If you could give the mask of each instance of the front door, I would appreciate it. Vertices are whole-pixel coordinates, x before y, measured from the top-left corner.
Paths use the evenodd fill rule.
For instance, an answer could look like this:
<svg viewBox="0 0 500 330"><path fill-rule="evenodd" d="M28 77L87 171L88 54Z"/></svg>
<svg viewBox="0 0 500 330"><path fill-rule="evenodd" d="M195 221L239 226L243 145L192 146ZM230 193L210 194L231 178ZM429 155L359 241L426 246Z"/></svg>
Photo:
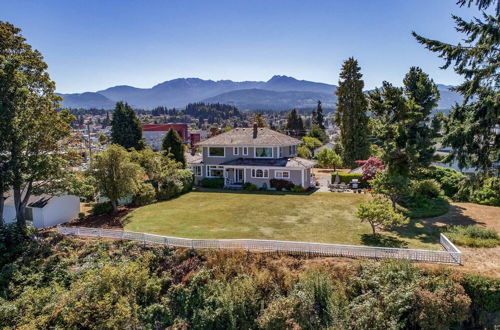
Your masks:
<svg viewBox="0 0 500 330"><path fill-rule="evenodd" d="M235 183L242 183L244 179L244 169L235 169Z"/></svg>

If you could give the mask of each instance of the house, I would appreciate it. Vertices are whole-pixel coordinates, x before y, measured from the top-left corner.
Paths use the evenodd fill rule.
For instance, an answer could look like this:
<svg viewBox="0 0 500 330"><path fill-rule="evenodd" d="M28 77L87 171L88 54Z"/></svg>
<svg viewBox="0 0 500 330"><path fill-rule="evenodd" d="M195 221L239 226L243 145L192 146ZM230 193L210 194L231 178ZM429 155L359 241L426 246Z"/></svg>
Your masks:
<svg viewBox="0 0 500 330"><path fill-rule="evenodd" d="M33 195L29 198L25 212L26 219L33 222L33 226L39 229L46 228L70 221L77 218L80 211L80 202L79 197L71 195L62 195L58 196L44 195ZM14 201L11 193L5 201L3 216L5 223L16 222L16 215Z"/></svg>
<svg viewBox="0 0 500 330"><path fill-rule="evenodd" d="M290 181L294 184L307 188L313 185L311 177L311 169L315 163L309 160L297 157L297 147L302 141L267 128L259 128L255 126L251 128L236 128L203 141L196 145L202 148L202 154L188 157L187 162L191 167L195 176L195 182L199 183L204 178L225 178L225 187L241 187L243 183L249 182L259 187L265 186L269 188L271 179L281 179Z"/></svg>
<svg viewBox="0 0 500 330"><path fill-rule="evenodd" d="M147 144L151 146L155 150L160 150L163 139L166 134L170 128L176 130L179 135L184 142L187 143L189 142L188 129L188 125L183 123L172 123L168 124L143 124L142 127L143 134L143 138Z"/></svg>

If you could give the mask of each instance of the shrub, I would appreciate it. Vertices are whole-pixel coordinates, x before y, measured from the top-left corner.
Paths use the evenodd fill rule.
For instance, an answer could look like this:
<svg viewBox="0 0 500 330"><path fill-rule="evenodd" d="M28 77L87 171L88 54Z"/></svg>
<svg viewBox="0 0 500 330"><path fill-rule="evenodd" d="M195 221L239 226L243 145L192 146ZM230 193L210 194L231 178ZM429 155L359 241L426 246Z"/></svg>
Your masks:
<svg viewBox="0 0 500 330"><path fill-rule="evenodd" d="M334 183L337 173L339 176L341 184L342 183L347 184L351 183L352 179L358 179L358 182L359 180L361 186L366 186L367 181L363 179L363 174L361 173L349 173L337 172L333 172L332 175L331 182Z"/></svg>
<svg viewBox="0 0 500 330"><path fill-rule="evenodd" d="M79 212L78 214L78 218L81 219L83 219L85 217L85 213L83 212Z"/></svg>
<svg viewBox="0 0 500 330"><path fill-rule="evenodd" d="M414 178L418 180L429 179L433 179L437 181L441 186L446 196L451 198L455 198L455 196L459 191L461 184L465 181L466 177L461 173L451 168L446 168L438 166L430 166L429 168L421 170L416 174Z"/></svg>
<svg viewBox="0 0 500 330"><path fill-rule="evenodd" d="M440 185L436 180L432 179L419 180L421 181L413 180L411 184L412 188L412 195L417 198L436 198L440 196L442 192Z"/></svg>
<svg viewBox="0 0 500 330"><path fill-rule="evenodd" d="M500 206L500 178L496 178L492 177L485 180L482 185L480 189L476 190L472 193L471 200L476 203L484 205Z"/></svg>
<svg viewBox="0 0 500 330"><path fill-rule="evenodd" d="M106 201L108 202L95 203L92 207L91 212L91 214L96 215L107 213L109 213L113 211L113 207L110 201Z"/></svg>
<svg viewBox="0 0 500 330"><path fill-rule="evenodd" d="M302 186L298 185L297 185L293 187L292 190L293 192L302 193L306 191Z"/></svg>
<svg viewBox="0 0 500 330"><path fill-rule="evenodd" d="M169 178L163 182L162 183L160 191L159 189L158 198L160 200L167 200L172 198L181 194L184 186L183 185L182 181L177 178Z"/></svg>
<svg viewBox="0 0 500 330"><path fill-rule="evenodd" d="M224 186L224 179L222 178L203 178L201 181L201 186L207 188L222 189Z"/></svg>
<svg viewBox="0 0 500 330"><path fill-rule="evenodd" d="M156 192L152 185L148 183L142 183L138 188L138 190L134 196L133 194L132 201L135 205L140 206L146 205L151 203L155 200L156 196Z"/></svg>
<svg viewBox="0 0 500 330"><path fill-rule="evenodd" d="M257 191L258 189L256 185L249 182L245 182L243 185L243 189L247 191Z"/></svg>
<svg viewBox="0 0 500 330"><path fill-rule="evenodd" d="M450 228L446 235L451 239L453 243L460 245L472 247L482 247L491 248L495 247L500 244L500 238L498 234L495 230L482 227L480 226L474 225L472 226L454 226Z"/></svg>
<svg viewBox="0 0 500 330"><path fill-rule="evenodd" d="M471 305L472 317L471 328L482 328L478 325L484 325L484 328L493 328L495 324L495 314L500 313L500 279L495 279L475 274L466 274L461 278L460 282L466 293L471 299L472 303Z"/></svg>
<svg viewBox="0 0 500 330"><path fill-rule="evenodd" d="M194 177L192 171L189 169L180 169L182 170L178 170L177 175L178 178L181 182L183 187L181 193L185 193L191 191L194 183Z"/></svg>
<svg viewBox="0 0 500 330"><path fill-rule="evenodd" d="M293 183L287 180L281 179L271 179L270 182L270 186L271 188L275 188L279 191L281 191L283 189L289 190L293 189L294 185Z"/></svg>

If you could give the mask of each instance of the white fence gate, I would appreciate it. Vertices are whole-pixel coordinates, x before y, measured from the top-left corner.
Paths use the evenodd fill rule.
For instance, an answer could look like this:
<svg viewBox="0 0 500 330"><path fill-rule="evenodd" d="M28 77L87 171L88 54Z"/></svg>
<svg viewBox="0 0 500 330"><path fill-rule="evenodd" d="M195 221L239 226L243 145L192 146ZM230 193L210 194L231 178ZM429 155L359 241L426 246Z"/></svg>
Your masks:
<svg viewBox="0 0 500 330"><path fill-rule="evenodd" d="M69 227L57 226L58 233L65 235L99 237L137 241L146 243L161 244L166 246L196 249L233 249L253 251L272 251L290 254L300 254L324 256L358 257L369 258L383 258L402 259L436 263L461 264L461 253L445 235L440 234L440 243L446 251L440 251L362 246L286 241L243 239L189 239L118 230L82 227Z"/></svg>

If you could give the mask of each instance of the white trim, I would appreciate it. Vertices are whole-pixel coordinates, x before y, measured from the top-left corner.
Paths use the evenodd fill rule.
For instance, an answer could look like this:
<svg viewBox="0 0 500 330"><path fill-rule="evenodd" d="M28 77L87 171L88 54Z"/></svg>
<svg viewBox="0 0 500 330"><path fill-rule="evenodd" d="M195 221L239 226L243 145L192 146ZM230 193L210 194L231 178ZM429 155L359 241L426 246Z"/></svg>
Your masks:
<svg viewBox="0 0 500 330"><path fill-rule="evenodd" d="M233 155L239 155L239 147L233 147Z"/></svg>
<svg viewBox="0 0 500 330"><path fill-rule="evenodd" d="M225 147L221 147L212 146L208 147L207 152L207 157L212 158L223 158L227 157L225 155ZM210 148L222 148L224 152L224 155L222 156L211 156L210 153Z"/></svg>
<svg viewBox="0 0 500 330"><path fill-rule="evenodd" d="M251 169L251 178L258 179L269 179L269 174L270 170L265 168L253 168L255 169ZM257 171L261 170L263 175L264 176L260 177L256 176L257 172ZM267 171L267 176L265 175L266 173ZM255 170L255 174L254 176L254 172Z"/></svg>
<svg viewBox="0 0 500 330"><path fill-rule="evenodd" d="M271 146L271 147L254 147L254 158L265 159L270 159L274 158L274 147ZM259 148L265 148L269 149L270 148L271 150L271 157L257 157L256 153L256 149Z"/></svg>
<svg viewBox="0 0 500 330"><path fill-rule="evenodd" d="M274 170L274 178L281 179L290 179L290 171L276 170ZM284 177L283 174L284 174L287 173L287 177ZM276 174L281 173L281 177Z"/></svg>
<svg viewBox="0 0 500 330"><path fill-rule="evenodd" d="M191 165L191 169L193 172L194 176L197 176L202 177L203 175L203 165ZM200 173L198 175L198 169Z"/></svg>
<svg viewBox="0 0 500 330"><path fill-rule="evenodd" d="M302 187L305 188L304 185L304 175L305 177L304 171L306 170L302 170L301 173L301 179Z"/></svg>
<svg viewBox="0 0 500 330"><path fill-rule="evenodd" d="M215 167L220 170L223 170L223 179L225 176L225 167L221 165L206 165L206 176L204 177L211 178L222 178L219 176L211 176L210 173L210 167Z"/></svg>

